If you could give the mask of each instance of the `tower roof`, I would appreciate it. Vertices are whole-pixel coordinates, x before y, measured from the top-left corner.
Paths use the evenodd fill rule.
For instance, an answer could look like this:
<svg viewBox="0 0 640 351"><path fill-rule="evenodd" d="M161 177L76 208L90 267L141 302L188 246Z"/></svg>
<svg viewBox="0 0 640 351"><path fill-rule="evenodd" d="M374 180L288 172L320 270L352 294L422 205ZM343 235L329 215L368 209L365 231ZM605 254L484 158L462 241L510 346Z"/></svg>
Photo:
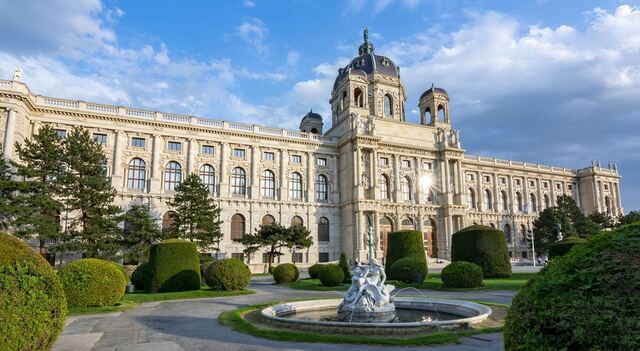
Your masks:
<svg viewBox="0 0 640 351"><path fill-rule="evenodd" d="M421 95L420 98L421 99L426 96L437 93L440 94L444 95L448 97L448 94L446 90L442 88L436 87L433 82L432 85L432 86Z"/></svg>

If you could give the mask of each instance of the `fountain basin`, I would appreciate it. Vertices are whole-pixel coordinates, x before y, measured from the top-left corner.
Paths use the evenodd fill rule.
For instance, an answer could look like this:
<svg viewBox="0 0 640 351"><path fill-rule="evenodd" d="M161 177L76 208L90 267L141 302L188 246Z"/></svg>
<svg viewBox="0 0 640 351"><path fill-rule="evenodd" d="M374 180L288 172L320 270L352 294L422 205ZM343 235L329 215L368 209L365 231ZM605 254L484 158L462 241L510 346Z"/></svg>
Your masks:
<svg viewBox="0 0 640 351"><path fill-rule="evenodd" d="M488 318L492 312L491 308L483 305L467 301L402 297L398 297L393 300L396 310L421 311L431 311L437 316L441 314L448 317L435 320L425 320L409 322L405 321L393 322L346 322L308 318L313 311L336 311L343 299L335 299L303 301L280 304L265 308L260 313L261 317L279 326L307 330L324 330L329 331L338 329L344 331L354 331L360 334L362 330L371 330L388 329L394 332L401 330L408 331L415 331L466 328L473 324L481 322ZM306 315L306 318L297 318L296 315Z"/></svg>

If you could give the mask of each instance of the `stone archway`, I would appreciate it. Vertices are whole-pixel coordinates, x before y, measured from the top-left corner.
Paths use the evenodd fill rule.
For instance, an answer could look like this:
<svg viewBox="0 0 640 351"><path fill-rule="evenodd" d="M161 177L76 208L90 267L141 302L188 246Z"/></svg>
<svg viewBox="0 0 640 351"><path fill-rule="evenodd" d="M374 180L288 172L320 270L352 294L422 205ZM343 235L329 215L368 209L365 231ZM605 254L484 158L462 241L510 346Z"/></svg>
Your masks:
<svg viewBox="0 0 640 351"><path fill-rule="evenodd" d="M380 248L383 252L383 258L386 253L387 237L388 233L393 231L393 223L391 219L389 217L385 216L381 216L379 222Z"/></svg>
<svg viewBox="0 0 640 351"><path fill-rule="evenodd" d="M438 258L438 242L437 238L438 236L436 223L434 219L431 218L424 221L423 226L423 240L425 251L428 257L433 258Z"/></svg>

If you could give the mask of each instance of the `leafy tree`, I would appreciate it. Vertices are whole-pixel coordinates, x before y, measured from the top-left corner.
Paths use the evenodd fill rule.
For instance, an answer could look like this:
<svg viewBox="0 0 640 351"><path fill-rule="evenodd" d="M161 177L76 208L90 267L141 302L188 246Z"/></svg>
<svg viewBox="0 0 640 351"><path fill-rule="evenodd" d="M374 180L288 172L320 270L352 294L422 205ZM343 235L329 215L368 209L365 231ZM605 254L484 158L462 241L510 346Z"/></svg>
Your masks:
<svg viewBox="0 0 640 351"><path fill-rule="evenodd" d="M221 228L220 214L221 210L209 196L209 191L197 174L193 173L186 177L185 181L175 187L176 193L173 199L167 203L174 209L170 214L173 219L173 226L171 231L174 236L194 240L201 249L208 250L212 248L217 252L219 251L219 245L223 235Z"/></svg>
<svg viewBox="0 0 640 351"><path fill-rule="evenodd" d="M165 238L166 235L161 231L153 215L151 214L149 206L144 204L133 204L131 208L122 218L125 224L122 237L119 243L124 250L124 256L126 260L137 260L141 258L148 259L149 251L151 245Z"/></svg>
<svg viewBox="0 0 640 351"><path fill-rule="evenodd" d="M15 182L4 176L3 181L5 191L15 191L14 196L10 196L10 201L4 202L6 214L12 217L11 225L15 228L15 235L22 238L30 238L35 237L39 240L40 252L45 253L45 240L58 238L62 236L59 216L64 207L59 198L63 189L62 179L65 173L63 141L56 134L52 126L44 125L31 140L25 139L23 144L16 143L16 152L19 158L19 162L14 163L16 177ZM7 169L5 163L4 172Z"/></svg>
<svg viewBox="0 0 640 351"><path fill-rule="evenodd" d="M625 215L619 215L617 223L620 227L620 225L625 225L640 222L640 211L631 211Z"/></svg>
<svg viewBox="0 0 640 351"><path fill-rule="evenodd" d="M307 249L313 245L313 240L310 232L305 226L299 225L294 225L288 228L288 240L289 244L288 246L291 250L292 253L301 250Z"/></svg>
<svg viewBox="0 0 640 351"><path fill-rule="evenodd" d="M105 167L107 160L101 145L92 139L88 131L80 127L75 127L68 137L64 144L65 150L64 160L67 168L63 178L66 209L71 217L71 228L65 236L65 243L58 249L82 252L84 257L110 257L120 248L117 241L120 232L118 225L121 209L113 204L116 193L109 180Z"/></svg>
<svg viewBox="0 0 640 351"><path fill-rule="evenodd" d="M274 257L282 255L282 248L288 248L293 251L310 247L313 242L311 238L309 230L303 226L294 226L287 228L277 223L262 225L256 230L255 234L245 234L242 239L234 240L243 244L245 248L243 252L249 257L260 249L266 247L268 255L268 268L270 269L272 265Z"/></svg>
<svg viewBox="0 0 640 351"><path fill-rule="evenodd" d="M595 223L600 226L601 229L610 228L612 228L614 224L613 218L610 213L606 212L601 212L595 211L589 215L588 218Z"/></svg>

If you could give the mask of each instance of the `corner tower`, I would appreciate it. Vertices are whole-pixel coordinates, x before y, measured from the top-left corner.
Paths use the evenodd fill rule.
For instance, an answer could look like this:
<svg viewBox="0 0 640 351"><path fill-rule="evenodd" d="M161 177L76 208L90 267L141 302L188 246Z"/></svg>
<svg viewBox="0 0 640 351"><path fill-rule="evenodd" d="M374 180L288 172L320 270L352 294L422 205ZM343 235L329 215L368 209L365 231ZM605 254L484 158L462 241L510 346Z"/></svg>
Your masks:
<svg viewBox="0 0 640 351"><path fill-rule="evenodd" d="M330 102L332 109L332 127L335 127L353 113L362 117L371 116L399 121L405 121L404 108L406 98L403 86L400 79L400 69L392 60L385 56L376 55L374 46L368 39L368 30L364 29L363 43L359 46L358 55L345 68L340 68L332 90Z"/></svg>
<svg viewBox="0 0 640 351"><path fill-rule="evenodd" d="M448 106L450 100L448 94L444 89L437 87L433 84L432 84L431 88L425 91L421 96L419 100L419 107L421 120L421 124L426 125L435 126L443 123L449 125L451 124Z"/></svg>

